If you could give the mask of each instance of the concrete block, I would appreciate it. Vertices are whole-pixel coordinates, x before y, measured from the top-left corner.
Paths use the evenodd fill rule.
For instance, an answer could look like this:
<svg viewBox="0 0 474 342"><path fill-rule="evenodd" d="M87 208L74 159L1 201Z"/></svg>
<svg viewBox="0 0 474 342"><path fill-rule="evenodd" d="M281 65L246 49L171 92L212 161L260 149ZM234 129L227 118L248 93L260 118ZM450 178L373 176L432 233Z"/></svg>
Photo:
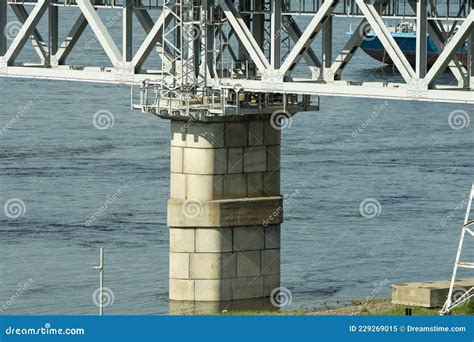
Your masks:
<svg viewBox="0 0 474 342"><path fill-rule="evenodd" d="M196 235L196 252L205 253L232 252L232 228L197 228L195 233Z"/></svg>
<svg viewBox="0 0 474 342"><path fill-rule="evenodd" d="M187 147L202 148L209 148L224 147L224 123L200 123L194 122L188 128L186 137Z"/></svg>
<svg viewBox="0 0 474 342"><path fill-rule="evenodd" d="M246 227L234 227L234 243L233 245L234 251L246 251L259 250L264 249L264 228L260 226L250 226Z"/></svg>
<svg viewBox="0 0 474 342"><path fill-rule="evenodd" d="M280 287L280 274L276 274L278 275L270 275L264 276L264 296L268 297L269 296L271 295L274 290Z"/></svg>
<svg viewBox="0 0 474 342"><path fill-rule="evenodd" d="M190 255L190 277L194 279L217 279L234 278L236 275L236 258L234 253L194 253Z"/></svg>
<svg viewBox="0 0 474 342"><path fill-rule="evenodd" d="M281 131L276 129L271 126L270 121L264 121L264 144L267 145L280 145L281 143Z"/></svg>
<svg viewBox="0 0 474 342"><path fill-rule="evenodd" d="M170 252L195 252L195 230L191 228L170 228Z"/></svg>
<svg viewBox="0 0 474 342"><path fill-rule="evenodd" d="M188 174L186 177L186 198L190 199L207 200L215 200L222 199L223 193L223 175L200 175Z"/></svg>
<svg viewBox="0 0 474 342"><path fill-rule="evenodd" d="M263 195L266 196L276 196L280 195L280 172L265 172L263 175Z"/></svg>
<svg viewBox="0 0 474 342"><path fill-rule="evenodd" d="M273 275L280 274L280 249L271 249L269 250L263 250L261 251L262 255L262 274L265 275Z"/></svg>
<svg viewBox="0 0 474 342"><path fill-rule="evenodd" d="M218 280L195 280L195 300L200 301L215 301L232 300L232 279L220 279Z"/></svg>
<svg viewBox="0 0 474 342"><path fill-rule="evenodd" d="M183 171L183 148L181 147L177 147L171 146L170 151L170 168L171 172L180 173L184 172Z"/></svg>
<svg viewBox="0 0 474 342"><path fill-rule="evenodd" d="M233 279L233 300L242 299L255 298L259 298L264 296L263 291L263 279L262 275L257 277L249 277L239 278Z"/></svg>
<svg viewBox="0 0 474 342"><path fill-rule="evenodd" d="M186 145L186 137L187 129L186 122L178 121L171 121L170 144L172 146L181 147L185 147Z"/></svg>
<svg viewBox="0 0 474 342"><path fill-rule="evenodd" d="M227 150L222 148L212 149L190 148L185 148L183 152L183 172L189 174L208 174L212 175L217 174L223 174L227 173Z"/></svg>
<svg viewBox="0 0 474 342"><path fill-rule="evenodd" d="M225 124L225 147L246 147L248 142L248 122L230 122Z"/></svg>
<svg viewBox="0 0 474 342"><path fill-rule="evenodd" d="M266 171L267 165L267 152L265 146L260 146L256 147L250 147L244 149L244 173L255 172L261 172Z"/></svg>
<svg viewBox="0 0 474 342"><path fill-rule="evenodd" d="M255 173L248 173L247 176L247 197L261 197L263 194L263 174L259 172Z"/></svg>
<svg viewBox="0 0 474 342"><path fill-rule="evenodd" d="M170 252L169 261L169 277L176 279L189 279L189 253L180 253Z"/></svg>
<svg viewBox="0 0 474 342"><path fill-rule="evenodd" d="M265 249L276 249L280 248L280 243L281 239L280 230L281 230L280 225L269 225L265 227Z"/></svg>
<svg viewBox="0 0 474 342"><path fill-rule="evenodd" d="M249 143L248 141L249 146L258 146L263 145L264 141L264 136L263 121L259 120L254 120L256 121L250 121L249 124Z"/></svg>
<svg viewBox="0 0 474 342"><path fill-rule="evenodd" d="M186 197L186 175L181 173L172 173L174 172L170 173L170 198L185 199Z"/></svg>
<svg viewBox="0 0 474 342"><path fill-rule="evenodd" d="M242 198L247 198L247 178L246 174L228 174L223 176L224 181L223 192L223 198L227 199Z"/></svg>
<svg viewBox="0 0 474 342"><path fill-rule="evenodd" d="M228 151L228 173L243 173L243 148L229 148Z"/></svg>
<svg viewBox="0 0 474 342"><path fill-rule="evenodd" d="M267 171L279 171L280 169L280 146L278 145L276 146L268 146L267 149Z"/></svg>
<svg viewBox="0 0 474 342"><path fill-rule="evenodd" d="M450 284L450 281L447 280L443 281L431 281L396 284L392 285L392 303L400 305L418 306L431 308L443 306L447 298ZM474 287L474 279L460 279L455 282L455 293L453 297L461 295L467 291L472 287Z"/></svg>
<svg viewBox="0 0 474 342"><path fill-rule="evenodd" d="M256 225L261 226L271 218L272 220L267 224L279 224L283 221L282 196L275 196L273 197L245 198L246 199L232 199L209 201L187 200L171 198L168 201L168 213L167 218L169 227L225 227L248 226ZM189 213L188 209L192 206L193 210Z"/></svg>
<svg viewBox="0 0 474 342"><path fill-rule="evenodd" d="M169 280L169 296L171 300L193 301L195 300L194 291L194 280L173 279L171 277Z"/></svg>
<svg viewBox="0 0 474 342"><path fill-rule="evenodd" d="M237 277L241 277L258 276L261 274L261 260L260 251L247 251L243 252L237 252Z"/></svg>

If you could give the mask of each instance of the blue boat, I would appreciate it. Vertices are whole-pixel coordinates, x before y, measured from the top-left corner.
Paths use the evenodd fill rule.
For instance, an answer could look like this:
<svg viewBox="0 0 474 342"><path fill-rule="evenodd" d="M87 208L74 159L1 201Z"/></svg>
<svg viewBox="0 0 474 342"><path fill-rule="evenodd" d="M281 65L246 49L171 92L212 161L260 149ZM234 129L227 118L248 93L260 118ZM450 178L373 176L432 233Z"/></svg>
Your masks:
<svg viewBox="0 0 474 342"><path fill-rule="evenodd" d="M407 23L403 23L391 28L391 34L411 65L415 67L416 61L416 32L413 24ZM364 40L360 47L366 54L376 60L389 65L394 64L374 31L371 31L367 33L366 32ZM427 35L427 61L429 66L433 65L436 60L439 56L441 52L435 45L431 38ZM459 59L465 66L467 63L467 49L465 45L459 49L457 53ZM352 35L354 31L351 31L346 34Z"/></svg>

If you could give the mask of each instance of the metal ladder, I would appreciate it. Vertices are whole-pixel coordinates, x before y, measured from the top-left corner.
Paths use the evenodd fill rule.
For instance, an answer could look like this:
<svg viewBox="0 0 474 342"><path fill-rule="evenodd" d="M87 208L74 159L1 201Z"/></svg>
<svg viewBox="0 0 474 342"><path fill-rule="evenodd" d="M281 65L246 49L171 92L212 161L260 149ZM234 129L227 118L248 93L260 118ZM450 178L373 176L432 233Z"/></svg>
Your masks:
<svg viewBox="0 0 474 342"><path fill-rule="evenodd" d="M466 213L462 229L461 236L457 251L456 259L452 276L449 290L447 299L443 307L440 312L440 314L445 315L450 313L452 309L456 307L461 305L469 299L474 296L474 287L472 287L467 291L453 301L453 294L458 268L463 268L474 269L474 262L466 262L460 260L466 232L474 238L474 227L472 230L471 228L474 224L474 219L470 217L470 213L474 195L474 185L473 183L468 199Z"/></svg>

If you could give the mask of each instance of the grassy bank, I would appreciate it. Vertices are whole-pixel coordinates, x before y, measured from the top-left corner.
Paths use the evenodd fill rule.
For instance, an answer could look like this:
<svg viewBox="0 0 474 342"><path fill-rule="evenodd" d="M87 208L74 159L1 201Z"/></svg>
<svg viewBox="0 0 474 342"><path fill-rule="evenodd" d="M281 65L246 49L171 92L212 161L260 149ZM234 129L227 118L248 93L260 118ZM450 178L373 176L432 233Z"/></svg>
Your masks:
<svg viewBox="0 0 474 342"><path fill-rule="evenodd" d="M391 304L389 300L373 300L364 302L354 301L351 305L340 307L320 309L312 309L292 311L283 310L279 311L231 311L222 313L225 315L389 315L394 316L401 315L405 315L405 308L412 308L412 315L439 315L439 308L426 308ZM468 303L452 311L452 315L474 315L474 303Z"/></svg>

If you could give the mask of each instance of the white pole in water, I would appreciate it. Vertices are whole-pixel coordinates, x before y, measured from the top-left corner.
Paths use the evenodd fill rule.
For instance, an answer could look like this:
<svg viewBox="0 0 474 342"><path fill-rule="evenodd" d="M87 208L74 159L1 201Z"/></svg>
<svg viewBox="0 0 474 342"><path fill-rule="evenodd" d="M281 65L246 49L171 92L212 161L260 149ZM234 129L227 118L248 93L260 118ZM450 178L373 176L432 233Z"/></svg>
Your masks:
<svg viewBox="0 0 474 342"><path fill-rule="evenodd" d="M102 316L103 314L103 305L104 299L103 295L104 283L104 249L100 248L99 266L93 268L99 270L99 299L98 297L99 305L99 315Z"/></svg>

